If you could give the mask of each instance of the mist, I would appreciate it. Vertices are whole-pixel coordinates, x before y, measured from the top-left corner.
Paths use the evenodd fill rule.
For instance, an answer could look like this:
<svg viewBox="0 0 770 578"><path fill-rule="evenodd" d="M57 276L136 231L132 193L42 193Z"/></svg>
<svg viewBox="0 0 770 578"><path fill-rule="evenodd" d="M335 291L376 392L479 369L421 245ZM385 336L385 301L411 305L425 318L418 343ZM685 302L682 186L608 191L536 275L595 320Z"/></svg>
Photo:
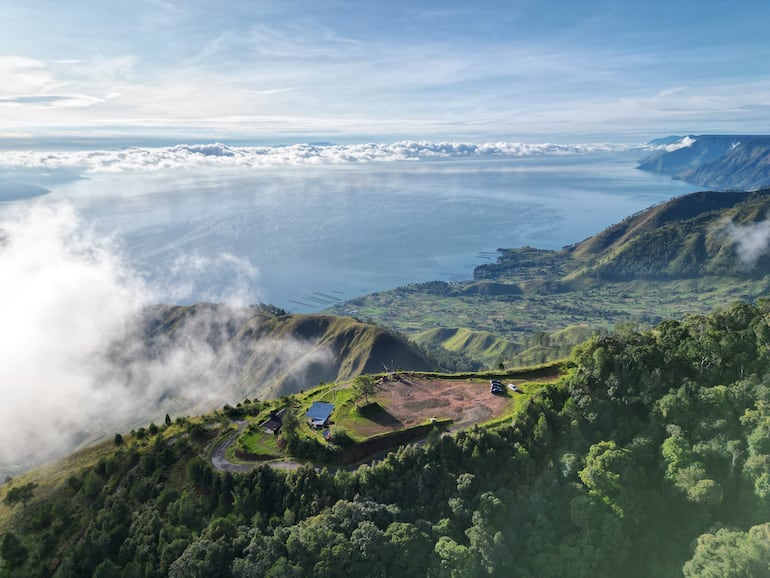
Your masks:
<svg viewBox="0 0 770 578"><path fill-rule="evenodd" d="M164 286L162 293L183 295L196 286L196 279L224 267L235 268L237 282L217 297L224 304L199 306L173 331L160 332L148 339L148 323L160 312L171 309L154 305L161 288L152 288L127 264L118 239L98 235L69 204L40 202L19 207L0 223L0 392L0 477L63 455L79 446L161 418L166 413L209 410L234 401L232 384L238 381L244 359L250 355L269 355L278 360L277 368L301 373L304 365L324 359L324 352L312 352L312 345L295 340L228 343L236 329L251 318L255 308L248 306L260 293L251 289L259 272L251 264L232 255L223 255L216 264L192 254L174 264L170 277L179 287Z"/></svg>
<svg viewBox="0 0 770 578"><path fill-rule="evenodd" d="M770 220L758 222L744 225L737 225L731 221L724 222L724 229L730 240L734 243L736 253L744 268L750 270L754 268L759 260L766 254L770 248Z"/></svg>

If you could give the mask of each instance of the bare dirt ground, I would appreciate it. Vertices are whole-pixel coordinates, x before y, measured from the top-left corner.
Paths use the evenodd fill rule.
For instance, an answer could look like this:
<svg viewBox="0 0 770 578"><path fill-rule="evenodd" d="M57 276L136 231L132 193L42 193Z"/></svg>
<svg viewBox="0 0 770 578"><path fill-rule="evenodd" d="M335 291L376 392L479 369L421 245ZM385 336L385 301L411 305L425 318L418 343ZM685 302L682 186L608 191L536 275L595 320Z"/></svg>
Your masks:
<svg viewBox="0 0 770 578"><path fill-rule="evenodd" d="M512 401L511 395L520 395L509 391L499 395L490 394L489 383L485 381L467 381L420 377L412 377L407 374L402 374L394 378L390 378L379 383L376 400L383 409L384 416L380 416L369 425L356 427L357 433L369 435L396 428L408 427L422 423L431 417L452 419L454 423L452 429L464 427L490 419L502 413ZM521 383L520 379L513 383Z"/></svg>

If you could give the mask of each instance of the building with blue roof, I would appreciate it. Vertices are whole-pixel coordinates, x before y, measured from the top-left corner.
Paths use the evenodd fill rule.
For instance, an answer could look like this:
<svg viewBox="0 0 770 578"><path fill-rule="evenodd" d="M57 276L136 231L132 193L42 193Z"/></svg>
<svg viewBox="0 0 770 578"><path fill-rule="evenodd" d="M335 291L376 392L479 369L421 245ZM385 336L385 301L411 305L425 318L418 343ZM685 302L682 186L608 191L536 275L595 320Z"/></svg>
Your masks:
<svg viewBox="0 0 770 578"><path fill-rule="evenodd" d="M327 426L334 408L333 404L324 402L313 402L313 403L305 415L305 416L312 427L321 428Z"/></svg>

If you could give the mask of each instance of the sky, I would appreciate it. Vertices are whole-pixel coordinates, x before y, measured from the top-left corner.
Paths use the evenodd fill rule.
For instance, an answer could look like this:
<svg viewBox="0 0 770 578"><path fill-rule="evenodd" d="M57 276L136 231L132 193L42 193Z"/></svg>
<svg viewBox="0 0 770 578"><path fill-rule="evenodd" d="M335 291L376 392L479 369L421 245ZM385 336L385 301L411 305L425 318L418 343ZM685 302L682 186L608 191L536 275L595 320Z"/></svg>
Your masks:
<svg viewBox="0 0 770 578"><path fill-rule="evenodd" d="M211 1L189 0L68 0L0 0L0 146L4 148L87 146L107 142L115 144L217 142L276 144L312 142L394 142L406 138L438 141L635 142L670 134L767 133L770 116L770 38L766 33L770 3L703 0L627 1L521 0L467 2L310 0Z"/></svg>

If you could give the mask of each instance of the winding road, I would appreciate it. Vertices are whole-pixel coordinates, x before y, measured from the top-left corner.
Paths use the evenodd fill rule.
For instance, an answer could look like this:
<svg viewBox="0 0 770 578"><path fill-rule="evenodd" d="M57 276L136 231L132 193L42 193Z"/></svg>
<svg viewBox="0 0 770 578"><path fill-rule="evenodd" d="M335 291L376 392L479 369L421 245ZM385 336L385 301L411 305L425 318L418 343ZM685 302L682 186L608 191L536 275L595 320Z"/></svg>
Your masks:
<svg viewBox="0 0 770 578"><path fill-rule="evenodd" d="M265 462L261 461L248 464L236 464L231 462L226 459L226 451L235 441L248 423L244 420L239 420L234 422L239 428L228 436L215 450L212 456L211 461L214 468L220 471L238 472L239 473L250 471L263 464L266 464L275 469L286 470L298 470L303 464L292 460L286 459Z"/></svg>

